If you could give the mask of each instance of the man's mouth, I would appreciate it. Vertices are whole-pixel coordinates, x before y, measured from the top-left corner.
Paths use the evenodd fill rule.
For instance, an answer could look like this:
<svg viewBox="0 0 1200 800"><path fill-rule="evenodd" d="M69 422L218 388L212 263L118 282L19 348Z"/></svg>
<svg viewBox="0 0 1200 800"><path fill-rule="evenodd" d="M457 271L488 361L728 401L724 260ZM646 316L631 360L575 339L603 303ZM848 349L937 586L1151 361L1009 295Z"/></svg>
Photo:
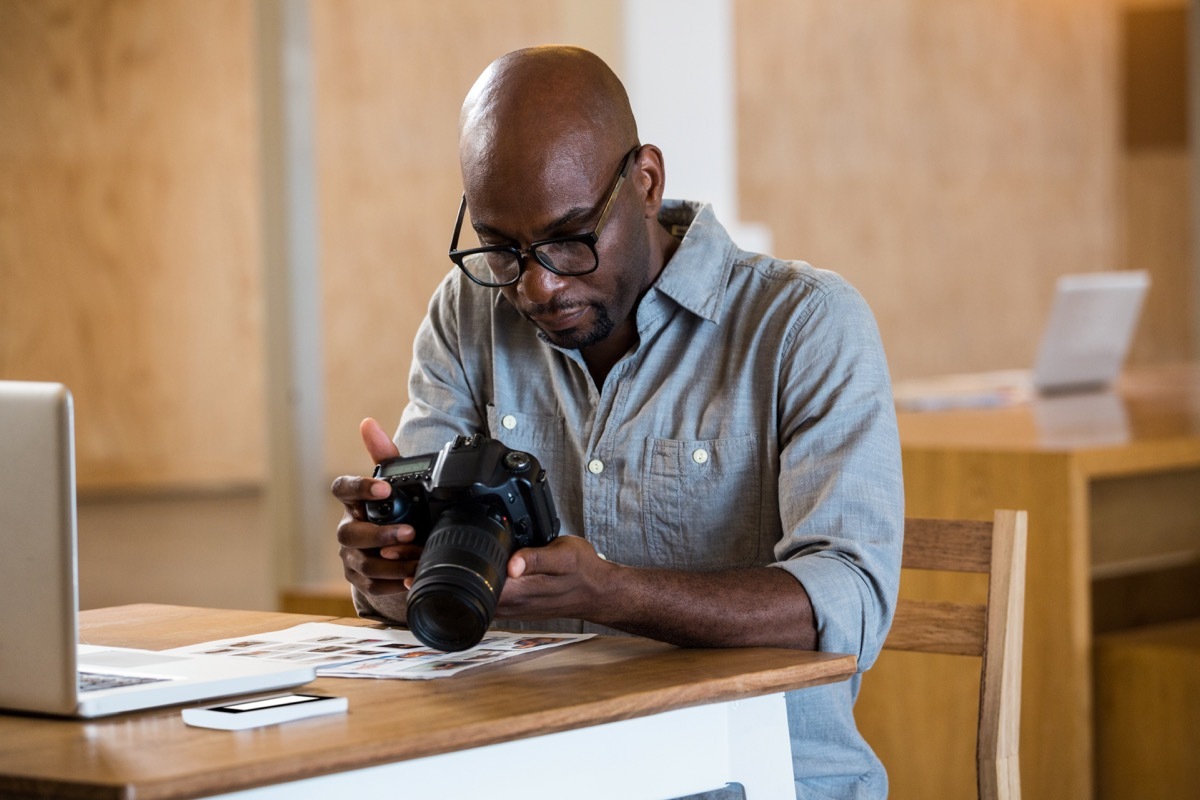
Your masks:
<svg viewBox="0 0 1200 800"><path fill-rule="evenodd" d="M577 326L588 309L587 305L583 305L562 309L558 309L550 312L534 315L530 315L530 319L540 328L546 331L561 331Z"/></svg>

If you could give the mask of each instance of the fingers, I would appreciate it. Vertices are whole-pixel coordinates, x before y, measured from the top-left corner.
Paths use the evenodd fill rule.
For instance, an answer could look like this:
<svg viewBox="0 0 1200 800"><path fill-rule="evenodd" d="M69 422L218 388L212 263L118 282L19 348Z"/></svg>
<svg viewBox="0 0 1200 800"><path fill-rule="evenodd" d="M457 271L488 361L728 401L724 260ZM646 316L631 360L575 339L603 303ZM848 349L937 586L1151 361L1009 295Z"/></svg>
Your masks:
<svg viewBox="0 0 1200 800"><path fill-rule="evenodd" d="M354 511L357 517L362 518L361 509L357 509L357 504L367 500L384 499L390 496L392 487L386 482L368 477L356 476L342 476L335 479L331 488L333 495L346 506ZM376 420L367 417L360 425L360 433L371 458L376 462L399 455L395 445Z"/></svg>
<svg viewBox="0 0 1200 800"><path fill-rule="evenodd" d="M376 551L342 547L340 554L343 561L345 579L368 596L399 594L407 590L417 563L415 560L388 560L372 554Z"/></svg>
<svg viewBox="0 0 1200 800"><path fill-rule="evenodd" d="M350 504L373 499L384 499L391 495L390 485L385 481L359 476L340 476L334 480L331 489L333 495L344 504Z"/></svg>
<svg viewBox="0 0 1200 800"><path fill-rule="evenodd" d="M561 536L544 547L526 548L519 550L510 558L508 566L508 577L513 578L536 575L549 575L560 576L573 574L578 571L582 560L588 557L596 558L594 548L584 539L574 536Z"/></svg>
<svg viewBox="0 0 1200 800"><path fill-rule="evenodd" d="M397 594L407 591L406 582L410 581L417 565L422 548L414 543L415 531L410 525L376 525L366 519L364 502L385 499L391 495L391 486L385 481L359 476L340 476L333 481L331 492L346 508L337 530L337 536L346 579L361 591L371 596ZM360 425L360 432L365 446L373 461L378 462L399 455L396 446L374 419L367 418Z"/></svg>
<svg viewBox="0 0 1200 800"><path fill-rule="evenodd" d="M412 546L415 534L413 527L406 524L380 526L347 512L343 517L337 529L337 540L343 547L366 548L383 548L397 545Z"/></svg>
<svg viewBox="0 0 1200 800"><path fill-rule="evenodd" d="M374 463L377 463L385 459L399 456L399 451L392 440L375 419L367 417L360 425L360 434L364 444Z"/></svg>
<svg viewBox="0 0 1200 800"><path fill-rule="evenodd" d="M339 553L347 580L368 595L396 594L407 590L407 583L415 572L423 548L414 543L415 532L410 525L380 526L356 518L348 511L337 530L337 537L341 547Z"/></svg>
<svg viewBox="0 0 1200 800"><path fill-rule="evenodd" d="M545 546L521 549L509 559L508 574L497 608L497 619L547 619L559 617L588 618L596 611L608 573L614 567L601 559L586 540L573 536L562 536Z"/></svg>

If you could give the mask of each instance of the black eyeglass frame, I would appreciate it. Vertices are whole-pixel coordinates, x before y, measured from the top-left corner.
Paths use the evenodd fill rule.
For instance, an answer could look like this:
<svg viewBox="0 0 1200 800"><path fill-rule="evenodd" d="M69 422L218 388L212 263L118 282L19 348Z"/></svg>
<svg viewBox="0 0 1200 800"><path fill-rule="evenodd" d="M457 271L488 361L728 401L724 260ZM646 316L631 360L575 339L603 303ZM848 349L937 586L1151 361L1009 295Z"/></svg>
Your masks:
<svg viewBox="0 0 1200 800"><path fill-rule="evenodd" d="M599 256L596 250L596 245L610 215L620 190L628 175L636 154L642 148L639 144L626 153L616 180L605 202L599 219L591 232L542 240L533 242L525 249L509 245L492 245L460 250L456 250L466 209L465 192L462 197L448 255L451 260L475 283L484 287L495 288L512 285L518 282L525 268L525 260L528 255L534 257L540 265L555 274L570 277L580 277L595 272L599 266ZM505 252L514 256L517 263L517 273L510 281L486 281L477 277L465 266L464 261L469 256L493 252ZM557 268L538 252L539 248L571 242L580 242L586 244L592 253L594 263L591 268L583 271L565 272Z"/></svg>

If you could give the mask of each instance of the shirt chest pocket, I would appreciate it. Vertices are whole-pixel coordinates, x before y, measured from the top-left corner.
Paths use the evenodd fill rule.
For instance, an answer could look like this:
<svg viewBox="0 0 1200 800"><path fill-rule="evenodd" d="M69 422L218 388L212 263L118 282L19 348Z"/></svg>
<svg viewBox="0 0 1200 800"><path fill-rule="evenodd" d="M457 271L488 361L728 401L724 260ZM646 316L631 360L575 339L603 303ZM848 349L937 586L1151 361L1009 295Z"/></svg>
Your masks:
<svg viewBox="0 0 1200 800"><path fill-rule="evenodd" d="M761 552L762 491L758 443L753 437L687 441L650 438L645 442L641 518L645 551L656 566L695 570L713 570L767 563L771 558Z"/></svg>

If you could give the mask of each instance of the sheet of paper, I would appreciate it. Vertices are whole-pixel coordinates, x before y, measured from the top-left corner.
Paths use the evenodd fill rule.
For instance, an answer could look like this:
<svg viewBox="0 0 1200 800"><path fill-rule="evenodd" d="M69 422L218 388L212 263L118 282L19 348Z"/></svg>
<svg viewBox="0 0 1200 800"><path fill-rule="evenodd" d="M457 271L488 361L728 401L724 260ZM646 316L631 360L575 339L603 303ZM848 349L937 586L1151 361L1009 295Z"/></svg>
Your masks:
<svg viewBox="0 0 1200 800"><path fill-rule="evenodd" d="M900 381L893 384L893 394L896 408L901 411L941 411L959 409L1001 407L1028 403L1035 395L1030 372L1026 370L1001 370L988 372L951 375Z"/></svg>
<svg viewBox="0 0 1200 800"><path fill-rule="evenodd" d="M217 640L174 649L166 652L228 655L303 663L315 667L319 676L369 678L430 679L450 676L471 668L591 638L593 634L580 634L489 632L479 644L466 651L447 653L427 648L408 630L367 628L326 623L305 623L287 629L241 637Z"/></svg>

